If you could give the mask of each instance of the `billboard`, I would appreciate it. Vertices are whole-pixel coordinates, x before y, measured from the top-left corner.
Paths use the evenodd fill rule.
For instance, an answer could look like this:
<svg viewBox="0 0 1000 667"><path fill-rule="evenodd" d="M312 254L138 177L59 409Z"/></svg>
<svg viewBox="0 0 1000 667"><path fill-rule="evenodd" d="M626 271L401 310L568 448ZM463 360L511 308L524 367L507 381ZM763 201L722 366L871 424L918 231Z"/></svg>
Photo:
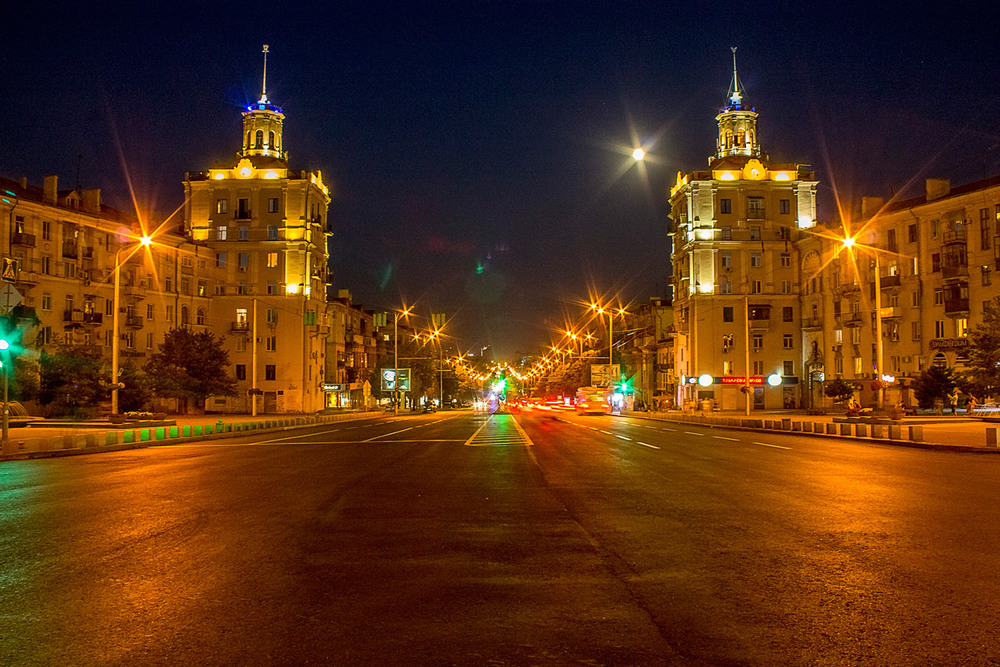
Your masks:
<svg viewBox="0 0 1000 667"><path fill-rule="evenodd" d="M617 384L621 381L620 368L620 364L590 364L591 374L590 386L599 387L611 387Z"/></svg>
<svg viewBox="0 0 1000 667"><path fill-rule="evenodd" d="M395 369L391 368L384 368L381 372L381 385L382 391L392 392L397 390L397 370L398 372L398 391L410 391L410 368L404 368Z"/></svg>

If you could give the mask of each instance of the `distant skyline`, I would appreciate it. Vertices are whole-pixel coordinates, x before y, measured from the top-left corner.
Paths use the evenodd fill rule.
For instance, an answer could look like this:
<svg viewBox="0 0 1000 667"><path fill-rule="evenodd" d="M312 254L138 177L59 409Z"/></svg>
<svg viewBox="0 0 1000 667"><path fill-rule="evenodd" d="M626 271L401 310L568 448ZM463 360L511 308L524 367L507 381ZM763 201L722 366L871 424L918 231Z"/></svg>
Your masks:
<svg viewBox="0 0 1000 667"><path fill-rule="evenodd" d="M445 312L453 319L448 329L469 350L492 344L499 357L541 349L564 323L584 316L582 304L592 290L636 303L665 294L669 278L667 195L677 173L703 168L714 150L716 119L732 76L731 46L735 45L747 102L758 110L761 148L774 161L813 164L819 180L819 219L837 219L835 188L846 207L857 208L861 196L917 195L927 177L948 178L956 185L1000 173L1000 136L992 118L1000 96L993 79L1000 53L993 27L1000 10L964 2L933 10L856 3L707 3L619 2L600 7L564 2L184 3L150 7L57 2L5 12L5 47L0 54L8 109L0 138L0 175L40 183L45 174L58 174L61 186L101 187L109 204L130 211L129 181L139 202L162 216L182 204L184 173L233 160L240 145L240 111L260 94L263 43L269 44L267 95L286 112L285 139L290 168L320 170L333 188L331 264L336 283L369 309L416 302L420 313ZM640 166L630 156L637 143L649 154Z"/></svg>

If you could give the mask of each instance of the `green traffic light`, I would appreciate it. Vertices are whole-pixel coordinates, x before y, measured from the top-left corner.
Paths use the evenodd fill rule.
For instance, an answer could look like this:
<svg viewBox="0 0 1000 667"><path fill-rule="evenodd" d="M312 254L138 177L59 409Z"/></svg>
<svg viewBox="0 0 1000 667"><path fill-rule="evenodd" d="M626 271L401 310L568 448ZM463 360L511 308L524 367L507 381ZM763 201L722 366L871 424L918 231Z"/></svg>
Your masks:
<svg viewBox="0 0 1000 667"><path fill-rule="evenodd" d="M10 344L8 340L3 338L0 338L0 351L7 350L10 348Z"/></svg>

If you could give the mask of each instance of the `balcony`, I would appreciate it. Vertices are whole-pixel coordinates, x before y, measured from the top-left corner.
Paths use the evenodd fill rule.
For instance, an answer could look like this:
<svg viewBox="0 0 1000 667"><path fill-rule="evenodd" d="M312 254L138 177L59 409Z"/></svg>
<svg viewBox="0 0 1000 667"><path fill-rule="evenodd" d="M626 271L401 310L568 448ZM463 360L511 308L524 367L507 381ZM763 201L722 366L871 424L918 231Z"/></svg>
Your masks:
<svg viewBox="0 0 1000 667"><path fill-rule="evenodd" d="M66 323L80 324L84 322L84 311L77 309L73 309L64 311L64 316L63 321Z"/></svg>
<svg viewBox="0 0 1000 667"><path fill-rule="evenodd" d="M844 326L852 328L861 327L863 323L863 319L861 313L860 312L856 313L851 313L847 314L844 318Z"/></svg>
<svg viewBox="0 0 1000 667"><path fill-rule="evenodd" d="M247 321L236 321L231 323L231 332L250 333L250 323Z"/></svg>
<svg viewBox="0 0 1000 667"><path fill-rule="evenodd" d="M63 243L62 248L62 257L65 258L77 259L78 255L78 246L74 243Z"/></svg>
<svg viewBox="0 0 1000 667"><path fill-rule="evenodd" d="M103 314L96 312L84 312L83 322L87 324L102 324L103 320Z"/></svg>
<svg viewBox="0 0 1000 667"><path fill-rule="evenodd" d="M961 317L969 315L969 300L966 296L965 298L946 298L944 302L945 315Z"/></svg>
<svg viewBox="0 0 1000 667"><path fill-rule="evenodd" d="M802 321L802 329L805 331L812 331L821 330L823 327L823 322L822 318L816 317L805 317Z"/></svg>
<svg viewBox="0 0 1000 667"><path fill-rule="evenodd" d="M946 264L941 266L942 276L945 280L968 278L969 275L967 262L958 262Z"/></svg>
<svg viewBox="0 0 1000 667"><path fill-rule="evenodd" d="M36 238L34 234L29 234L21 232L17 232L12 235L12 244L29 247L35 247L36 243Z"/></svg>
<svg viewBox="0 0 1000 667"><path fill-rule="evenodd" d="M81 259L85 259L92 260L94 257L94 249L91 245L90 247L82 247L80 255Z"/></svg>
<svg viewBox="0 0 1000 667"><path fill-rule="evenodd" d="M134 315L127 315L124 319L124 325L128 328L139 329L143 327L143 320L141 317Z"/></svg>
<svg viewBox="0 0 1000 667"><path fill-rule="evenodd" d="M880 285L882 289L892 288L901 286L901 282L900 275L896 275L884 276L880 278Z"/></svg>
<svg viewBox="0 0 1000 667"><path fill-rule="evenodd" d="M844 284L846 285L841 285L835 288L834 292L842 298L847 295L861 292L860 291L860 284Z"/></svg>
<svg viewBox="0 0 1000 667"><path fill-rule="evenodd" d="M898 319L902 317L902 309L899 307L895 307L892 306L888 307L882 307L880 310L880 315L883 320Z"/></svg>

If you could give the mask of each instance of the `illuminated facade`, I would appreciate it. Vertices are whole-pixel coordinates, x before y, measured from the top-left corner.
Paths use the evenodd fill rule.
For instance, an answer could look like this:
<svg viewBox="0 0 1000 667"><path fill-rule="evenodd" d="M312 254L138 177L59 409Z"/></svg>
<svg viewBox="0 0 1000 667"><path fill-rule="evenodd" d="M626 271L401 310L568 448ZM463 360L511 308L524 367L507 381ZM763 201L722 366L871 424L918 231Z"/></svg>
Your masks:
<svg viewBox="0 0 1000 667"><path fill-rule="evenodd" d="M214 312L229 323L224 334L236 372L240 396L230 399L218 398L215 410L245 409L247 390L255 387L264 393L259 408L265 412L312 412L325 408L325 350L329 329L326 308L327 262L327 210L331 195L319 172L289 170L283 139L284 113L268 100L265 89L258 101L249 105L244 112L241 145L237 161L197 172L188 172L185 181L185 232L188 238L211 249L218 276L210 287Z"/></svg>
<svg viewBox="0 0 1000 667"><path fill-rule="evenodd" d="M676 336L674 340L673 369L677 379L678 406L710 398L719 409L742 409L745 401L740 389L748 371L753 385L753 405L758 408L777 408L801 402L802 349L799 295L801 284L797 243L803 231L816 225L816 183L812 169L805 165L771 163L761 151L758 140L756 111L745 104L735 66L728 104L719 112L717 147L707 169L679 175L670 193L673 227L673 284ZM777 385L769 388L764 380L777 375Z"/></svg>
<svg viewBox="0 0 1000 667"><path fill-rule="evenodd" d="M862 402L870 405L875 399L870 382L876 378L875 255L879 257L883 374L892 383L884 399L887 405L916 403L907 387L909 380L931 365L964 370L970 329L982 323L986 304L1000 295L1000 281L993 277L1000 268L1000 176L954 188L944 179L927 179L923 196L886 203L881 198L864 198L861 219L850 225L832 224L817 228L817 235L800 243L803 265L803 336L808 358L812 358L815 379L841 377L856 385ZM857 243L852 251L847 253L839 239L855 234ZM813 400L818 404L823 398L817 393Z"/></svg>

